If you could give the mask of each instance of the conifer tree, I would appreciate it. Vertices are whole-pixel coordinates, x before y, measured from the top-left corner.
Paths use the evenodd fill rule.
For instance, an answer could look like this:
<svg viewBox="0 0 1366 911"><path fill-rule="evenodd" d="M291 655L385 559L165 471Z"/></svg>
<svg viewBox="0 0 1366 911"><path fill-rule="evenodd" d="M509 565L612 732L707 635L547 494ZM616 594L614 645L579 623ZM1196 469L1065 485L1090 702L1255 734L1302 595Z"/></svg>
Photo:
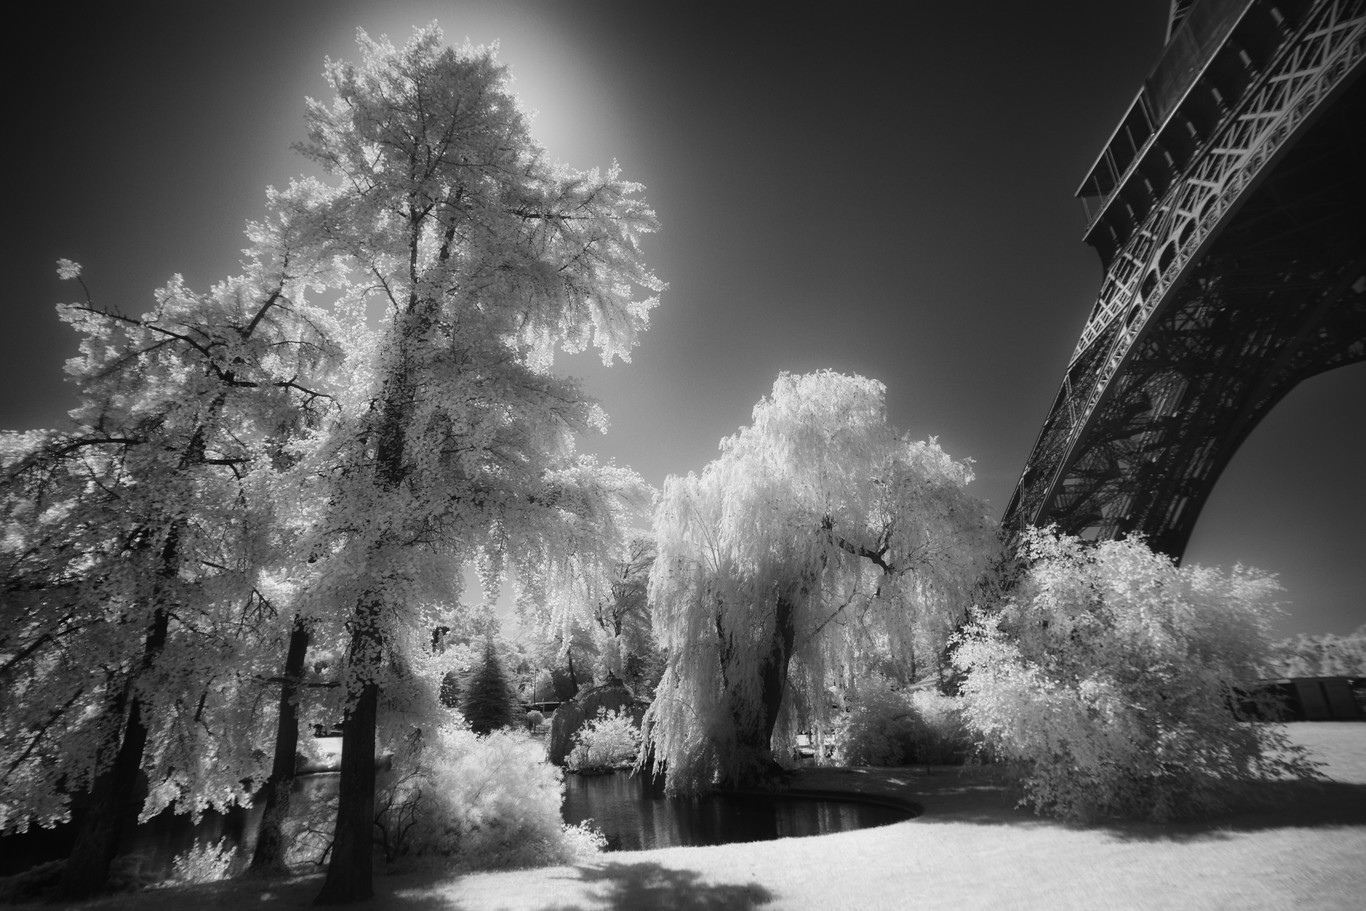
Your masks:
<svg viewBox="0 0 1366 911"><path fill-rule="evenodd" d="M462 711L472 730L479 734L487 734L494 730L511 726L514 719L514 697L492 637L487 637L485 643L481 662L471 679Z"/></svg>

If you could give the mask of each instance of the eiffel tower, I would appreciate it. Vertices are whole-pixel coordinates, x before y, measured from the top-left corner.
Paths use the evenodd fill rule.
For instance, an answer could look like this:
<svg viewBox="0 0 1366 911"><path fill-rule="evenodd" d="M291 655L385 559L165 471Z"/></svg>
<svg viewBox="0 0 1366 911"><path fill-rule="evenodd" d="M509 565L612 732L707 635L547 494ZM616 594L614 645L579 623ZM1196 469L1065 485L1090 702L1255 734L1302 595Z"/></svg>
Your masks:
<svg viewBox="0 0 1366 911"><path fill-rule="evenodd" d="M1153 547L1180 560L1203 505L1232 456L1262 418L1300 381L1327 370L1366 359L1366 40L1366 0L1173 0L1164 52L1078 191L1089 216L1084 240L1101 256L1104 281L1004 517L1006 529L1049 524L1087 539L1107 539L1141 531Z"/></svg>

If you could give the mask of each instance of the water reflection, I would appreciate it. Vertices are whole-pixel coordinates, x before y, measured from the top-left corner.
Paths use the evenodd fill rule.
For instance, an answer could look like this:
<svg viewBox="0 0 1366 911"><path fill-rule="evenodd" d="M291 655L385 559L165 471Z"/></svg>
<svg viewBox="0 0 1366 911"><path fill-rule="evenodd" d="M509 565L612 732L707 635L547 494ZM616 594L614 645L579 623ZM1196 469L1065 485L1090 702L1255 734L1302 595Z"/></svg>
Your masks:
<svg viewBox="0 0 1366 911"><path fill-rule="evenodd" d="M608 837L610 850L636 850L678 846L711 845L825 834L883 825L912 817L910 812L892 807L824 799L761 795L714 795L694 800L665 798L649 792L641 780L621 771L610 775L591 776L565 775L566 791L561 813L565 821L574 825L590 818Z"/></svg>

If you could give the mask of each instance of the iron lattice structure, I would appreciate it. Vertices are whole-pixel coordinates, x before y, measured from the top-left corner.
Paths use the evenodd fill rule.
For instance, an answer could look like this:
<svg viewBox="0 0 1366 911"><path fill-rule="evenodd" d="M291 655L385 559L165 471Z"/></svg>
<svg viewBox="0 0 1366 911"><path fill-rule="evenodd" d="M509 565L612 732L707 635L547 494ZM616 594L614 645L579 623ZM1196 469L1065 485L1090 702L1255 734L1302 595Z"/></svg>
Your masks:
<svg viewBox="0 0 1366 911"><path fill-rule="evenodd" d="M1111 538L1142 531L1153 547L1179 559L1215 481L1251 430L1297 383L1317 373L1366 358L1366 78L1366 0L1201 0L1176 4L1164 54L1079 191L1090 216L1085 240L1097 250L1106 271L1102 288L1002 522L1010 529L1049 524L1086 538Z"/></svg>

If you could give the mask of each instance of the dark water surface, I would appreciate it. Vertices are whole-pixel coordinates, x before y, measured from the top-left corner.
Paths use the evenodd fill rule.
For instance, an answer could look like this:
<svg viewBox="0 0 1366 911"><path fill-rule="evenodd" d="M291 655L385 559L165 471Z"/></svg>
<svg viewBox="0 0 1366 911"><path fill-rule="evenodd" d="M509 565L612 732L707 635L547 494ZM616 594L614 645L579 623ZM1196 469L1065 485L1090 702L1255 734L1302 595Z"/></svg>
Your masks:
<svg viewBox="0 0 1366 911"><path fill-rule="evenodd" d="M641 780L624 771L606 775L566 775L562 818L572 825L589 819L608 836L610 850L636 850L680 846L712 845L834 833L889 824L911 818L914 814L901 808L839 800L773 795L713 795L695 800L673 799L651 794Z"/></svg>

